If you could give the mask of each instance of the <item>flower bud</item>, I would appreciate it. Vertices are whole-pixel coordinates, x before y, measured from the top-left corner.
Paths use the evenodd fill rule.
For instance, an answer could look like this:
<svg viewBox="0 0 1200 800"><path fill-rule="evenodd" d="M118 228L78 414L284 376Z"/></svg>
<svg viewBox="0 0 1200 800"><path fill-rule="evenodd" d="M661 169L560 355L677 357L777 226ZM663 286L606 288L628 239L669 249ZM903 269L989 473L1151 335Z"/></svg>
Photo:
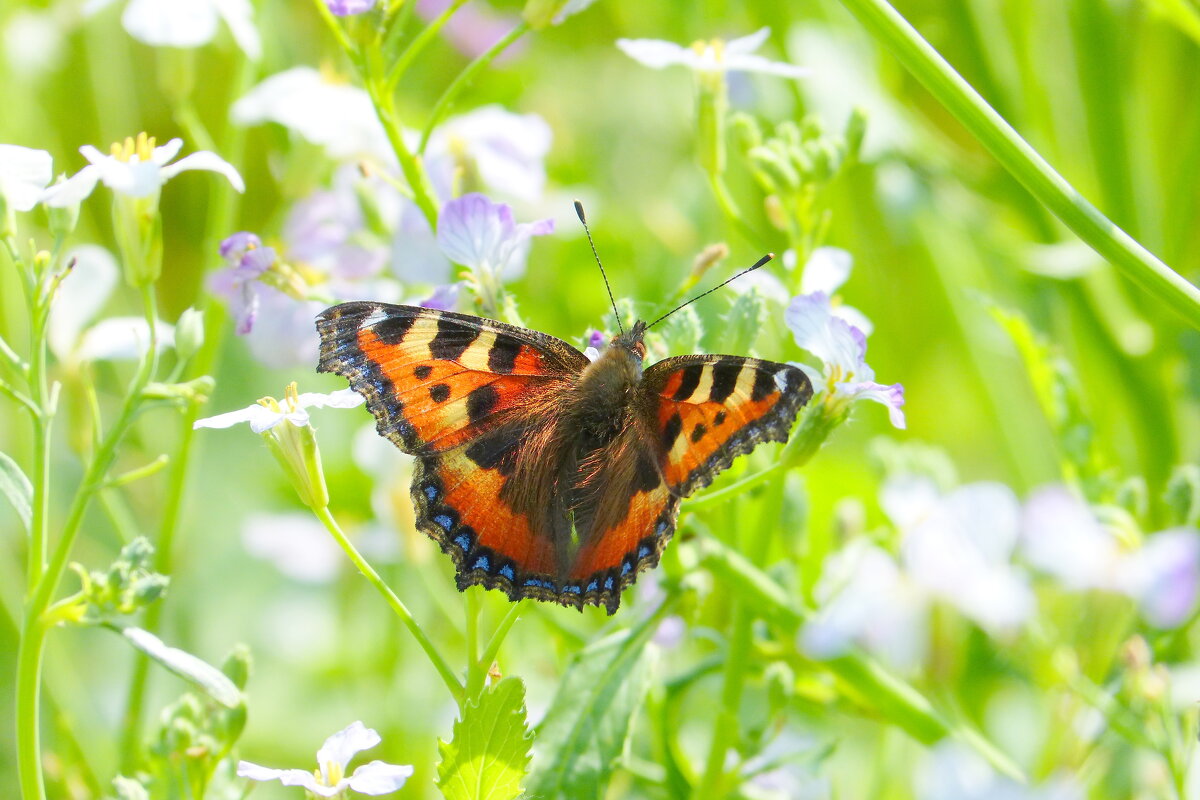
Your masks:
<svg viewBox="0 0 1200 800"><path fill-rule="evenodd" d="M859 161L867 123L867 115L865 110L860 107L855 107L849 117L844 131L845 155L846 162L853 163Z"/></svg>
<svg viewBox="0 0 1200 800"><path fill-rule="evenodd" d="M49 228L52 234L56 240L61 240L73 233L77 225L80 211L80 202L63 206L46 206Z"/></svg>
<svg viewBox="0 0 1200 800"><path fill-rule="evenodd" d="M751 351L761 329L766 315L764 300L753 286L737 296L725 317L723 334L730 352L742 353Z"/></svg>
<svg viewBox="0 0 1200 800"><path fill-rule="evenodd" d="M247 646L239 643L232 650L221 665L221 671L240 689L245 689L253 664L251 652Z"/></svg>
<svg viewBox="0 0 1200 800"><path fill-rule="evenodd" d="M170 581L169 577L155 573L146 576L134 582L133 589L133 598L135 607L144 607L156 601L165 593Z"/></svg>
<svg viewBox="0 0 1200 800"><path fill-rule="evenodd" d="M725 124L728 108L727 87L722 73L697 73L697 96L698 158L701 165L711 176L723 174L725 167Z"/></svg>
<svg viewBox="0 0 1200 800"><path fill-rule="evenodd" d="M1171 512L1173 524L1195 528L1200 521L1200 467L1192 463L1178 466L1173 470L1164 493L1164 500Z"/></svg>
<svg viewBox="0 0 1200 800"><path fill-rule="evenodd" d="M159 195L157 191L147 197L131 197L115 192L113 204L113 223L114 233L122 259L126 281L132 287L139 288L152 284L160 277L163 251L162 238L162 225L158 207Z"/></svg>
<svg viewBox="0 0 1200 800"><path fill-rule="evenodd" d="M186 361L198 352L203 344L205 336L203 311L193 308L188 308L180 315L175 328L175 350L180 361Z"/></svg>

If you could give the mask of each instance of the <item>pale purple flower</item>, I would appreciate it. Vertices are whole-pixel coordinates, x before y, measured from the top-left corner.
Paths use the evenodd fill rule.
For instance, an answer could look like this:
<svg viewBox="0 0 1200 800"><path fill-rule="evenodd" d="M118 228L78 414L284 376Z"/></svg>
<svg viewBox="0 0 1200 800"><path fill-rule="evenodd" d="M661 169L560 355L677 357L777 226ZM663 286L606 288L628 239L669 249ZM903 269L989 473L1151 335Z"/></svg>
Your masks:
<svg viewBox="0 0 1200 800"><path fill-rule="evenodd" d="M451 176L457 167L464 166L474 171L489 191L530 202L540 199L546 182L544 162L552 141L552 130L542 117L536 114L517 114L496 105L487 105L452 118L437 128L431 137L425 155L435 184L448 189ZM447 197L448 191L442 191L440 196Z"/></svg>
<svg viewBox="0 0 1200 800"><path fill-rule="evenodd" d="M1195 608L1200 578L1200 533L1193 529L1176 528L1147 536L1141 548L1127 556L1122 570L1121 589L1137 601L1141 612L1146 621L1158 628L1175 628L1189 620Z"/></svg>
<svg viewBox="0 0 1200 800"><path fill-rule="evenodd" d="M30 211L38 202L42 196L45 188L52 178L52 158L47 151L0 143L0 197L11 210L22 212Z"/></svg>
<svg viewBox="0 0 1200 800"><path fill-rule="evenodd" d="M892 555L860 538L827 559L816 588L818 611L806 622L799 635L800 647L815 658L826 659L841 655L857 644L886 659L901 670L916 667L924 655L928 609L928 602L923 592L906 576Z"/></svg>
<svg viewBox="0 0 1200 800"><path fill-rule="evenodd" d="M457 308L459 296L461 292L461 283L456 282L436 287L432 293L418 304L422 307L446 311L452 311Z"/></svg>
<svg viewBox="0 0 1200 800"><path fill-rule="evenodd" d="M484 53L520 22L520 15L503 13L477 0L462 7L447 21L442 30L442 34L453 47L468 58L474 58ZM434 20L451 4L452 0L418 0L416 11L427 22ZM523 40L517 42L498 57L495 63L502 63L518 55L527 43Z"/></svg>
<svg viewBox="0 0 1200 800"><path fill-rule="evenodd" d="M326 0L326 3L331 12L336 16L349 16L364 13L371 10L376 4L376 0Z"/></svg>
<svg viewBox="0 0 1200 800"><path fill-rule="evenodd" d="M348 790L370 795L382 795L398 791L413 773L413 766L390 764L377 760L361 766L347 777L346 770L349 761L359 752L375 747L382 740L377 732L356 721L343 730L329 737L317 753L318 769L314 771L298 769L272 769L245 761L238 762L237 775L257 781L279 780L284 786L301 786L319 797L332 797L343 795Z"/></svg>
<svg viewBox="0 0 1200 800"><path fill-rule="evenodd" d="M904 404L904 390L901 384L885 385L874 382L874 370L865 362L866 336L862 331L834 314L828 296L820 291L793 298L785 313L786 322L798 345L824 362L821 372L807 365L798 365L808 376L816 393L826 393L829 402L838 410L861 400L870 400L887 406L893 427L905 429Z"/></svg>
<svg viewBox="0 0 1200 800"><path fill-rule="evenodd" d="M261 40L253 22L253 7L250 0L129 0L122 14L122 25L135 39L151 46L193 48L209 43L216 35L219 21L223 21L229 28L235 40L250 59L257 59L261 54ZM115 0L89 0L84 5L84 14L91 14L112 4Z"/></svg>
<svg viewBox="0 0 1200 800"><path fill-rule="evenodd" d="M307 408L353 408L363 404L365 398L348 388L326 394L316 393L288 394L282 405L272 398L265 398L249 407L194 421L193 429L208 428L224 429L243 423L248 423L254 433L261 434L286 421L296 427L308 426L310 418Z"/></svg>
<svg viewBox="0 0 1200 800"><path fill-rule="evenodd" d="M916 796L925 800L1084 800L1086 793L1072 776L1057 776L1040 785L1033 786L999 774L982 756L959 741L947 739L933 747L916 776Z"/></svg>
<svg viewBox="0 0 1200 800"><path fill-rule="evenodd" d="M782 62L776 62L753 53L768 39L771 29L764 27L753 34L728 41L696 42L688 48L668 41L649 39L618 39L616 43L619 49L645 66L658 69L681 64L700 74L721 74L733 71L766 73L791 78L799 78L810 74L809 69Z"/></svg>
<svg viewBox="0 0 1200 800"><path fill-rule="evenodd" d="M1066 588L1074 590L1095 589L1115 590L1118 586L1122 559L1121 549L1114 536L1103 528L1086 502L1063 486L1050 486L1035 491L1027 500L1022 513L1022 536L1021 545L1024 557L1033 566L1056 577Z"/></svg>
<svg viewBox="0 0 1200 800"><path fill-rule="evenodd" d="M451 201L444 206L438 223L437 240L444 254L454 262L484 274L503 279L519 276L523 272L532 236L549 234L554 230L553 220L546 219L530 223L515 223L510 205L495 203L482 194L472 193Z"/></svg>
<svg viewBox="0 0 1200 800"><path fill-rule="evenodd" d="M165 182L184 171L194 170L212 171L224 176L238 192L243 192L245 187L241 177L234 167L214 153L207 151L197 151L173 163L169 163L178 153L183 145L182 139L176 138L159 147L155 147L155 140L143 134L113 145L109 155L105 155L91 145L82 146L79 151L90 163L65 181L50 186L43 194L42 201L50 207L63 207L78 203L90 195L98 182L102 182L116 193L135 198L145 198L156 194Z"/></svg>
<svg viewBox="0 0 1200 800"><path fill-rule="evenodd" d="M819 291L836 300L835 293L849 278L853 265L853 257L848 251L834 247L819 247L814 250L802 270L800 290L801 294L808 295ZM831 301L831 313L863 332L868 338L873 331L873 324L862 312L855 308L838 302ZM789 253L795 261L794 251L789 250L785 255L785 263Z"/></svg>
<svg viewBox="0 0 1200 800"><path fill-rule="evenodd" d="M267 287L259 282L259 278L276 263L277 255L273 248L263 246L258 236L248 232L238 232L223 240L220 246L220 253L230 267L214 273L210 281L210 290L215 294L225 298L234 314L237 334L245 336L251 332L260 306L260 295Z"/></svg>
<svg viewBox="0 0 1200 800"><path fill-rule="evenodd" d="M933 597L947 603L991 633L1000 634L1013 631L1033 615L1036 602L1025 578L1010 562L1019 537L1019 502L1011 489L999 483L977 483L959 487L940 497L928 478L903 477L890 480L882 493L882 504L901 533L901 554L906 574ZM922 498L928 503L922 514L904 496Z"/></svg>

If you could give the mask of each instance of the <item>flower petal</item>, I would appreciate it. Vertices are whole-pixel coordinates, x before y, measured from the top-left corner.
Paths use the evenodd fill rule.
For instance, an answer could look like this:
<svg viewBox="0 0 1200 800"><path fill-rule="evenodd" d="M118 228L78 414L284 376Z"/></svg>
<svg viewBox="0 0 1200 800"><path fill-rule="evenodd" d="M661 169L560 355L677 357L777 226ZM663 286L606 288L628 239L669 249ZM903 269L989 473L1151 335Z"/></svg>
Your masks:
<svg viewBox="0 0 1200 800"><path fill-rule="evenodd" d="M696 54L690 49L668 41L652 39L621 39L616 40L616 46L624 53L647 67L659 69L678 64L695 67Z"/></svg>
<svg viewBox="0 0 1200 800"><path fill-rule="evenodd" d="M380 743L381 738L376 731L365 727L361 721L355 721L341 731L330 736L321 747L317 754L318 764L323 765L330 763L336 763L341 765L343 769L355 754L361 751L372 748Z"/></svg>
<svg viewBox="0 0 1200 800"><path fill-rule="evenodd" d="M853 258L849 252L843 249L834 247L819 247L813 252L804 266L801 282L801 294L809 294L820 291L830 296L846 282L852 270Z"/></svg>
<svg viewBox="0 0 1200 800"><path fill-rule="evenodd" d="M765 26L751 34L725 42L724 50L727 55L743 55L751 53L759 49L766 41L770 34L770 28Z"/></svg>
<svg viewBox="0 0 1200 800"><path fill-rule="evenodd" d="M1200 585L1200 535L1194 530L1180 528L1152 535L1147 538L1141 549L1127 557L1122 568L1121 583L1124 590L1138 601L1143 617L1157 628L1176 628L1189 619L1195 606Z"/></svg>
<svg viewBox="0 0 1200 800"><path fill-rule="evenodd" d="M775 75L790 78L802 78L812 74L812 69L782 62L773 61L761 56L749 55L732 55L726 58L724 67L728 71L754 72Z"/></svg>
<svg viewBox="0 0 1200 800"><path fill-rule="evenodd" d="M363 794L374 795L380 795L390 793L401 789L408 778L413 774L414 768L409 765L399 765L389 764L379 760L375 760L367 764L358 767L348 781L348 785L352 790Z"/></svg>
<svg viewBox="0 0 1200 800"><path fill-rule="evenodd" d="M216 154L208 151L197 151L170 165L163 167L160 172L161 180L165 181L184 171L193 170L204 170L218 173L227 178L236 191L240 193L245 191L245 184L237 170L230 164Z"/></svg>
<svg viewBox="0 0 1200 800"><path fill-rule="evenodd" d="M544 161L552 143L552 131L544 119L536 114L516 114L498 105L488 105L450 119L436 130L429 143L427 158L457 164L465 157L473 161L480 178L489 190L532 202L541 198L545 182Z"/></svg>
<svg viewBox="0 0 1200 800"><path fill-rule="evenodd" d="M251 61L257 61L261 56L261 40L258 31L253 22L253 8L249 0L212 0L218 13L228 26L235 41Z"/></svg>
<svg viewBox="0 0 1200 800"><path fill-rule="evenodd" d="M839 367L846 376L863 375L863 360L865 342L861 333L844 321L833 316L828 296L822 292L816 292L809 295L800 295L792 299L785 313L785 320L799 346L821 359L826 365Z"/></svg>
<svg viewBox="0 0 1200 800"><path fill-rule="evenodd" d="M326 394L314 393L303 393L299 395L298 401L301 408L321 408L325 407L338 408L352 408L362 405L365 401L364 397L350 387Z"/></svg>
<svg viewBox="0 0 1200 800"><path fill-rule="evenodd" d="M176 157L183 147L183 141L180 137L175 137L163 144L154 148L150 160L159 167L163 167Z"/></svg>
<svg viewBox="0 0 1200 800"><path fill-rule="evenodd" d="M364 13L371 10L376 5L376 0L325 0L326 4L335 16L349 16Z"/></svg>
<svg viewBox="0 0 1200 800"><path fill-rule="evenodd" d="M1022 514L1022 549L1026 559L1034 566L1057 577L1068 589L1118 588L1120 563L1120 553L1116 540L1100 526L1090 507L1082 500L1062 486L1052 486L1038 490L1027 499Z"/></svg>
<svg viewBox="0 0 1200 800"><path fill-rule="evenodd" d="M48 187L41 197L43 204L52 207L65 207L80 203L90 195L94 189L101 176L100 170L95 165L88 165L69 178Z"/></svg>
<svg viewBox="0 0 1200 800"><path fill-rule="evenodd" d="M47 338L51 350L60 360L68 357L78 344L82 331L96 316L108 300L117 282L119 270L116 260L106 249L97 245L80 245L64 255L64 263L74 261L74 265L59 286L51 307L48 323Z"/></svg>
<svg viewBox="0 0 1200 800"><path fill-rule="evenodd" d="M284 420L283 413L269 409L256 403L245 408L197 420L193 423L193 429L208 428L221 429L228 428L241 423L249 423L254 433L261 433Z"/></svg>
<svg viewBox="0 0 1200 800"><path fill-rule="evenodd" d="M888 406L889 420L894 427L901 430L906 429L906 419L902 409L905 403L904 388L900 383L885 385L869 381L865 381L846 385L840 392L857 399L870 400Z"/></svg>
<svg viewBox="0 0 1200 800"><path fill-rule="evenodd" d="M141 357L149 343L149 327L143 317L113 317L102 320L85 332L76 355L82 361L113 360L133 360ZM156 321L157 346L160 351L173 345L174 327L161 321Z"/></svg>
<svg viewBox="0 0 1200 800"><path fill-rule="evenodd" d="M197 47L211 41L216 34L218 16L210 0L130 0L122 15L122 24L132 37L148 45L186 48Z"/></svg>
<svg viewBox="0 0 1200 800"><path fill-rule="evenodd" d="M253 780L260 781L279 780L285 786L302 786L314 792L320 792L326 788L317 784L315 776L311 771L295 769L274 769L255 764L247 761L238 761L237 776Z"/></svg>
<svg viewBox="0 0 1200 800"><path fill-rule="evenodd" d="M45 188L52 178L52 158L47 151L0 143L0 194L11 209L20 212L30 211L42 197Z"/></svg>

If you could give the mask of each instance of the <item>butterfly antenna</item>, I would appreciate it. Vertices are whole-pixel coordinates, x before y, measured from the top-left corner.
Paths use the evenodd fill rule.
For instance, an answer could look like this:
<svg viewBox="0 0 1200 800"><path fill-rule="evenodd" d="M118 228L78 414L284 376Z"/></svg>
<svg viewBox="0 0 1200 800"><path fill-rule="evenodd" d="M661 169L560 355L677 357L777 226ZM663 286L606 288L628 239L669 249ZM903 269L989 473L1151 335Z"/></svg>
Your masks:
<svg viewBox="0 0 1200 800"><path fill-rule="evenodd" d="M615 300L603 266L588 227L583 207L579 200L574 200L574 207L578 217L583 226L597 264L601 272L619 330L622 335L624 332L620 317L615 304Z"/></svg>
<svg viewBox="0 0 1200 800"><path fill-rule="evenodd" d="M664 314L646 326L647 330L683 308L712 293L740 277L765 265L776 256L772 253L768 253L761 258L753 265L739 272L716 286L711 288L704 292L679 305L670 311Z"/></svg>

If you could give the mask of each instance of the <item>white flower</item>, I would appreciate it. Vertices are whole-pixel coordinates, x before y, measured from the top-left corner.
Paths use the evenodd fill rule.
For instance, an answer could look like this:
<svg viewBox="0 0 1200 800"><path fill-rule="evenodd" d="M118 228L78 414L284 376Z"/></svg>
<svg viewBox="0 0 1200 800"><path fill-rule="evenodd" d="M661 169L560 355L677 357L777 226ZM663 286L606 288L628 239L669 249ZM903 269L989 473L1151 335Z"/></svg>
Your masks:
<svg viewBox="0 0 1200 800"><path fill-rule="evenodd" d="M531 236L550 234L554 227L552 218L528 223L515 223L511 207L506 204L493 202L482 194L472 193L451 201L443 207L438 223L437 240L444 254L454 262L486 274L511 278L523 272Z"/></svg>
<svg viewBox="0 0 1200 800"><path fill-rule="evenodd" d="M1013 779L999 774L984 758L961 742L946 739L931 750L916 777L916 796L926 800L1084 800L1086 793L1072 776L1057 776L1038 786L1019 783Z"/></svg>
<svg viewBox="0 0 1200 800"><path fill-rule="evenodd" d="M219 20L223 20L229 28L235 40L250 59L258 59L261 54L261 40L253 22L253 9L250 0L129 0L122 14L122 24L131 36L147 45L186 48L199 47L210 42L216 35ZM84 14L91 14L111 4L115 0L89 0L84 6Z"/></svg>
<svg viewBox="0 0 1200 800"><path fill-rule="evenodd" d="M1115 589L1118 584L1122 557L1121 550L1115 538L1101 526L1089 506L1081 499L1061 485L1041 488L1027 499L1022 516L1022 550L1027 561L1035 567L1054 576L1068 589Z"/></svg>
<svg viewBox="0 0 1200 800"><path fill-rule="evenodd" d="M244 182L234 167L214 153L207 151L197 151L172 164L170 162L183 146L182 140L177 138L160 147L155 147L155 140L142 132L136 139L129 137L122 143L113 144L107 156L88 144L79 150L90 163L67 180L49 187L43 194L42 199L48 206L63 207L80 202L91 194L99 181L118 193L132 198L141 198L153 196L170 179L184 171L201 170L216 172L224 176L238 192L244 191Z"/></svg>
<svg viewBox="0 0 1200 800"><path fill-rule="evenodd" d="M278 123L294 131L308 141L324 148L333 159L345 159L369 156L385 163L394 163L395 156L368 94L365 90L333 79L310 67L293 68L268 77L235 102L231 110L231 118L235 123L248 126L268 122Z"/></svg>
<svg viewBox="0 0 1200 800"><path fill-rule="evenodd" d="M45 10L20 10L10 16L4 28L0 49L3 53L11 74L35 79L58 67L62 60L66 31L57 8Z"/></svg>
<svg viewBox="0 0 1200 800"><path fill-rule="evenodd" d="M105 318L91 325L106 304L117 282L118 267L115 259L105 248L95 245L80 245L64 255L64 264L74 261L74 265L59 286L51 307L48 323L47 338L50 349L60 361L73 363L103 360L129 360L139 358L145 351L149 341L149 327L143 317L127 316ZM156 321L156 339L159 350L173 346L174 328L166 322Z"/></svg>
<svg viewBox="0 0 1200 800"><path fill-rule="evenodd" d="M273 398L265 398L246 408L198 420L193 425L194 429L205 428L228 428L243 422L249 423L253 433L262 434L286 420L296 427L308 426L310 417L306 409L327 407L338 408L354 408L365 402L363 397L349 388L327 394L311 393L296 394L290 387L282 405Z"/></svg>
<svg viewBox="0 0 1200 800"><path fill-rule="evenodd" d="M703 74L717 74L733 71L759 72L793 78L799 78L809 74L809 69L781 62L775 62L753 53L765 42L771 30L765 27L753 34L725 42L715 39L709 42L697 42L688 48L668 41L649 39L618 39L616 44L625 53L644 65L656 69L679 64Z"/></svg>
<svg viewBox="0 0 1200 800"><path fill-rule="evenodd" d="M357 768L352 775L346 777L346 766L358 752L375 747L382 740L377 732L356 721L343 730L329 737L317 753L318 769L311 772L299 769L272 769L244 761L239 761L236 775L258 781L278 780L285 786L301 786L320 797L333 797L344 793L347 789L364 794L383 795L399 790L413 773L413 766L390 764L377 760Z"/></svg>
<svg viewBox="0 0 1200 800"><path fill-rule="evenodd" d="M30 211L38 202L46 186L52 178L52 158L47 151L0 143L0 195L10 209L21 212Z"/></svg>

